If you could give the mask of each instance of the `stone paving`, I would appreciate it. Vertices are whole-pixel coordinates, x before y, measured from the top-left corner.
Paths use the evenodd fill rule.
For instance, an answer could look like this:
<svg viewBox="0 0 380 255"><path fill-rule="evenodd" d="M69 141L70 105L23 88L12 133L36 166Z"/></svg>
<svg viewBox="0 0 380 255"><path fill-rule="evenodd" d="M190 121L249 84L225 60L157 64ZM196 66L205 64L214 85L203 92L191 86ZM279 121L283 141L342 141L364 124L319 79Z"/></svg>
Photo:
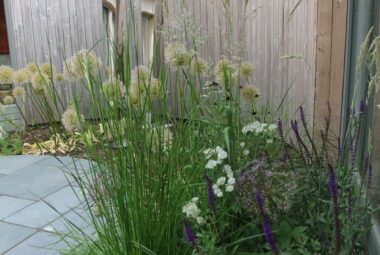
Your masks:
<svg viewBox="0 0 380 255"><path fill-rule="evenodd" d="M66 172L76 168L85 170L89 168L88 162L84 160L79 160L68 157L55 158L50 156L0 156L0 254L9 255L50 255L59 254L59 251L66 247L66 243L61 240L57 234L68 232L67 226L69 221L84 229L90 228L89 223L85 220L87 215L83 210L81 204L83 197L73 182L73 178Z"/></svg>

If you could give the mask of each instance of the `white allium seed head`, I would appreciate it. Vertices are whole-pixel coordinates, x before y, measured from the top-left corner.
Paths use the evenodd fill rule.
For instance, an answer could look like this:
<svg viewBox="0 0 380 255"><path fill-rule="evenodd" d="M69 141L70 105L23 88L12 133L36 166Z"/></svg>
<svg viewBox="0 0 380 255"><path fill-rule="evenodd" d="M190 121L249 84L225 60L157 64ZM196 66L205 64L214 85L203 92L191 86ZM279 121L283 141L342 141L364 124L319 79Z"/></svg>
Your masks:
<svg viewBox="0 0 380 255"><path fill-rule="evenodd" d="M82 130L81 125L84 121L84 117L82 114L78 113L71 107L70 107L63 113L62 118L62 123L67 131L70 133L72 133L77 132Z"/></svg>
<svg viewBox="0 0 380 255"><path fill-rule="evenodd" d="M10 105L14 103L14 98L11 96L7 96L3 99L3 103L6 105Z"/></svg>
<svg viewBox="0 0 380 255"><path fill-rule="evenodd" d="M15 98L22 97L24 97L25 93L25 89L22 87L17 87L13 89L12 93Z"/></svg>
<svg viewBox="0 0 380 255"><path fill-rule="evenodd" d="M0 67L0 84L11 84L13 81L13 76L14 72L12 68L8 66L2 65Z"/></svg>
<svg viewBox="0 0 380 255"><path fill-rule="evenodd" d="M31 72L27 70L29 69L24 68L14 72L13 81L16 83L23 84L29 82L31 78Z"/></svg>

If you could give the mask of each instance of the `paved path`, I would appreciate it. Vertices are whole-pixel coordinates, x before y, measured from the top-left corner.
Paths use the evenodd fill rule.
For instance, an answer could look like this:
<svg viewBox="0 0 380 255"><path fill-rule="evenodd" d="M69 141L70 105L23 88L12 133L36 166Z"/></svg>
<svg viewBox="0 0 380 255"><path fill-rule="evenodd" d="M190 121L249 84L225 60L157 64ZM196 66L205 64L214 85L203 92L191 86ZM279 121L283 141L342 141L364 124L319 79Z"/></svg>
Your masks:
<svg viewBox="0 0 380 255"><path fill-rule="evenodd" d="M60 241L56 233L62 233L67 231L68 220L83 228L88 227L88 223L83 219L82 215L86 215L83 210L80 204L83 196L75 194L80 194L79 189L68 182L73 182L72 177L64 173L64 169L72 169L79 168L88 169L88 162L83 160L77 160L67 157L60 157L58 161L55 157L42 156L0 156L0 254L9 255L48 255L59 254L58 250L66 247L64 242Z"/></svg>

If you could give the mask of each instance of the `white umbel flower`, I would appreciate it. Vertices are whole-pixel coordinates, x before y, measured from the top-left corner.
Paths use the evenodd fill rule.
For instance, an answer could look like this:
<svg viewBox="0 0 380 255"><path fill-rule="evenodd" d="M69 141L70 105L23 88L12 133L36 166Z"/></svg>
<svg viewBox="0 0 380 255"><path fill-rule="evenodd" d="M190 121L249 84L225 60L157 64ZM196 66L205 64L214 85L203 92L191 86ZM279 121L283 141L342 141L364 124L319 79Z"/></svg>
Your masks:
<svg viewBox="0 0 380 255"><path fill-rule="evenodd" d="M232 185L227 185L226 188L226 192L230 192L234 191L234 186Z"/></svg>
<svg viewBox="0 0 380 255"><path fill-rule="evenodd" d="M218 186L222 186L225 185L226 181L226 177L222 177L218 178L218 179L216 183Z"/></svg>
<svg viewBox="0 0 380 255"><path fill-rule="evenodd" d="M214 160L212 160L212 159L208 161L206 165L206 169L213 169L218 165L218 161Z"/></svg>

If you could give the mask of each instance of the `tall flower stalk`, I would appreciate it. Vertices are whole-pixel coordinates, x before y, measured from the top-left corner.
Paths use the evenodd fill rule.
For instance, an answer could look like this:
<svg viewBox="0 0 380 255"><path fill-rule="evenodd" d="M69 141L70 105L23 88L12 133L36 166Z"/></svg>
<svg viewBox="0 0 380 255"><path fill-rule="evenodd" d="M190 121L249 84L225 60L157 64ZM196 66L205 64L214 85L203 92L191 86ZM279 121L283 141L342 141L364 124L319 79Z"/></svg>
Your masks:
<svg viewBox="0 0 380 255"><path fill-rule="evenodd" d="M328 188L331 198L333 210L333 218L334 222L335 236L334 234L335 240L334 253L335 255L339 255L340 251L340 238L341 240L340 231L339 211L338 206L339 208L338 201L338 190L336 177L335 172L331 164L328 164Z"/></svg>

